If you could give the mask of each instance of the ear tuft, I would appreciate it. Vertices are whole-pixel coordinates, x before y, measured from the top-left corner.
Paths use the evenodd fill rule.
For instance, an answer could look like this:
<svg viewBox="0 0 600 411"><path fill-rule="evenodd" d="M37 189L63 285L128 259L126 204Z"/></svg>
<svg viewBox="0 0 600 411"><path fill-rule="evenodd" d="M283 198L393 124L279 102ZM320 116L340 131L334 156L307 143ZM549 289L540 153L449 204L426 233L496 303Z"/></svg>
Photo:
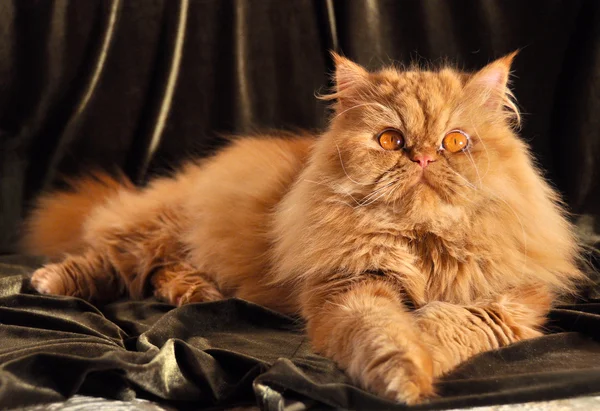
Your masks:
<svg viewBox="0 0 600 411"><path fill-rule="evenodd" d="M335 65L335 76L336 92L341 93L349 89L366 81L368 77L368 72L363 67L340 55L334 52L331 52Z"/></svg>
<svg viewBox="0 0 600 411"><path fill-rule="evenodd" d="M490 63L473 75L466 85L466 89L469 94L477 99L478 103L493 110L499 110L505 107L517 126L520 122L520 115L514 99L514 97L508 86L509 79L512 63L519 51L515 51Z"/></svg>
<svg viewBox="0 0 600 411"><path fill-rule="evenodd" d="M508 81L513 60L518 53L518 50L511 53L494 61L486 66L474 75L468 84L473 84L488 90L493 90L504 93L507 87Z"/></svg>

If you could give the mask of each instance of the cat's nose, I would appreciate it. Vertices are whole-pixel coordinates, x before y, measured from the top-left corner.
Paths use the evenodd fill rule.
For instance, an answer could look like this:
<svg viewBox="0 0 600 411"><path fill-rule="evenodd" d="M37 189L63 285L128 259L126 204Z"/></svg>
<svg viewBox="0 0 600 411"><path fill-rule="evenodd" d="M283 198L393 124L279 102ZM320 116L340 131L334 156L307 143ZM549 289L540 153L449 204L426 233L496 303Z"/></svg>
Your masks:
<svg viewBox="0 0 600 411"><path fill-rule="evenodd" d="M433 155L427 154L417 154L413 156L412 155L411 160L414 162L419 163L419 164L423 169L427 167L430 163L436 161L436 160Z"/></svg>

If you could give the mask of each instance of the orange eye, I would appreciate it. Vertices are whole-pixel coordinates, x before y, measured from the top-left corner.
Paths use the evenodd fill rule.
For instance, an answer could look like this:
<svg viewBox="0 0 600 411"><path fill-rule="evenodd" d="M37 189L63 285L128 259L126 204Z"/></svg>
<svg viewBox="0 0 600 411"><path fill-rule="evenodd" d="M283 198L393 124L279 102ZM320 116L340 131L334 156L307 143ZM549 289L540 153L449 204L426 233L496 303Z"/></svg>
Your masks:
<svg viewBox="0 0 600 411"><path fill-rule="evenodd" d="M387 129L383 131L378 135L378 141L382 148L386 150L398 150L403 148L405 143L404 138L400 132L394 129Z"/></svg>
<svg viewBox="0 0 600 411"><path fill-rule="evenodd" d="M444 138L442 142L442 147L446 150L452 153L456 153L463 150L468 146L469 142L469 138L467 134L461 131L455 130L448 133Z"/></svg>

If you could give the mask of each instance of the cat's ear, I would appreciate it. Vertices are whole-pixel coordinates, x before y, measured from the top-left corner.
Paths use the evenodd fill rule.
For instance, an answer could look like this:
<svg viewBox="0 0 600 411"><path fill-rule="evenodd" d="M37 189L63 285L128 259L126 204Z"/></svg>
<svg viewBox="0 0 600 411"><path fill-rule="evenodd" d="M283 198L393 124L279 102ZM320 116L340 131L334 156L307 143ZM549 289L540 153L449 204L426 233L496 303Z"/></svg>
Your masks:
<svg viewBox="0 0 600 411"><path fill-rule="evenodd" d="M363 67L340 55L334 52L331 52L335 65L335 75L334 77L336 92L340 97L367 81L368 77L368 72Z"/></svg>
<svg viewBox="0 0 600 411"><path fill-rule="evenodd" d="M470 93L474 94L481 103L486 106L493 109L500 109L505 103L507 94L511 95L508 86L509 76L513 60L519 51L515 51L490 63L482 69L473 75L466 85L466 90Z"/></svg>

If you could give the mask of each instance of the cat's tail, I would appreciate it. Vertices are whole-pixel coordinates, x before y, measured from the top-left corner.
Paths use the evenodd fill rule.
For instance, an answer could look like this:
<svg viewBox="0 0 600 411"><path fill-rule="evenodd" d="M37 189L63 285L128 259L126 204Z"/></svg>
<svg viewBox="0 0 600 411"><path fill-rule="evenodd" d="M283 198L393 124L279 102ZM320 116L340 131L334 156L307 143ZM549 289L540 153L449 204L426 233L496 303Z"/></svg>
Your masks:
<svg viewBox="0 0 600 411"><path fill-rule="evenodd" d="M23 234L21 238L21 249L28 254L48 257L52 259L59 259L67 253L77 253L83 250L83 226L91 211L121 190L135 190L133 183L123 175L114 177L104 172L93 171L84 177L73 179L66 179L67 188L63 190L45 193L36 200L33 208L23 225Z"/></svg>

